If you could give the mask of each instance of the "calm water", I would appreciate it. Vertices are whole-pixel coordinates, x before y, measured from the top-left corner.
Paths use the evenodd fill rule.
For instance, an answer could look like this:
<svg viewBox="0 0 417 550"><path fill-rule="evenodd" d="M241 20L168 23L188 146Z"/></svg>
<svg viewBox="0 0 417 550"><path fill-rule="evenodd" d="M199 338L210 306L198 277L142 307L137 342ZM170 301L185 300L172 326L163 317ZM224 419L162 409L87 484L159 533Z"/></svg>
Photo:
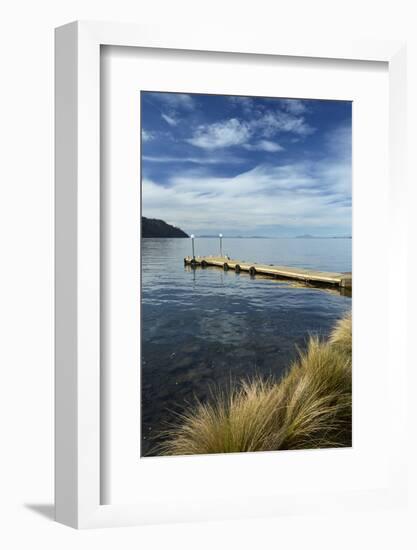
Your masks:
<svg viewBox="0 0 417 550"><path fill-rule="evenodd" d="M309 334L314 333L326 336L336 320L351 308L351 298L334 291L305 287L258 276L252 278L246 273L237 274L216 268L192 269L183 265L183 258L191 253L190 239L142 239L142 456L152 454L152 447L166 423L172 421L175 412L180 412L196 397L203 400L209 397L212 385L227 385L232 380L259 374L280 377L296 354L296 346L303 347ZM257 262L312 268L330 271L351 271L351 239L223 239L223 252L233 258ZM195 239L196 255L217 254L219 249L218 239Z"/></svg>

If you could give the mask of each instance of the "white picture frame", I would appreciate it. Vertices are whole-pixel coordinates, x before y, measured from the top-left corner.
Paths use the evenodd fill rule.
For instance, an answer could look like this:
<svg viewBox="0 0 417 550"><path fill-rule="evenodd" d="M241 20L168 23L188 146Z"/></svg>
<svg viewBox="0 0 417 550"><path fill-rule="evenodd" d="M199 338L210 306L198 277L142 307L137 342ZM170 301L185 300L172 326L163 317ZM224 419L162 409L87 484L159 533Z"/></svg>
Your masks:
<svg viewBox="0 0 417 550"><path fill-rule="evenodd" d="M340 60L379 61L388 63L389 79L389 124L390 186L396 199L392 212L392 236L397 239L406 234L405 201L402 191L405 185L404 166L405 136L405 46L402 42L370 41L335 42L298 40L291 44L269 34L249 37L236 31L211 33L211 29L196 29L180 32L176 29L107 23L74 22L56 29L56 423L56 520L76 528L128 525L151 522L209 518L238 517L249 513L244 507L228 512L219 500L189 518L175 508L175 494L159 516L150 505L148 513L134 504L101 504L101 417L107 413L100 404L101 303L100 204L100 49L102 45L214 52L221 52ZM395 505L404 499L406 480L400 469L405 458L402 443L403 434L399 426L397 435L398 447L394 463L390 464L392 473L384 491L362 491L356 495L340 494L337 503L327 495L289 495L285 502L272 506L267 502L249 515L295 511L304 512L312 506L325 509L339 504L340 508L375 505L376 501L385 505ZM406 361L404 340L400 349L395 386L399 415L405 415L402 399L405 385ZM401 296L390 305L392 315L405 322L405 297ZM390 258L390 265L396 264L405 276L404 249L398 248L397 258Z"/></svg>

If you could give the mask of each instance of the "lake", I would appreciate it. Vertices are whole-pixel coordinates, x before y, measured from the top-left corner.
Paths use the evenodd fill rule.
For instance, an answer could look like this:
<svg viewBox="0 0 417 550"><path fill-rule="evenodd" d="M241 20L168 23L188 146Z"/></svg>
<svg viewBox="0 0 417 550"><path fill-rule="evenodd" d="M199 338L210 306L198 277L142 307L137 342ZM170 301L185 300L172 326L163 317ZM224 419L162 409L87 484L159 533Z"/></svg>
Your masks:
<svg viewBox="0 0 417 550"><path fill-rule="evenodd" d="M196 398L203 400L209 399L212 386L226 386L235 380L256 375L281 377L297 354L297 346L303 349L310 333L326 337L336 321L351 308L351 298L331 289L314 288L260 276L251 277L246 273L225 272L220 268L193 269L184 266L183 258L191 253L191 239L142 239L142 296L141 305L142 327L141 349L142 357L141 380L142 456L152 455L152 447L159 439L159 433ZM223 253L233 258L261 263L283 265L338 272L351 271L351 239L287 239L223 238ZM219 239L197 238L195 242L195 255L219 255Z"/></svg>

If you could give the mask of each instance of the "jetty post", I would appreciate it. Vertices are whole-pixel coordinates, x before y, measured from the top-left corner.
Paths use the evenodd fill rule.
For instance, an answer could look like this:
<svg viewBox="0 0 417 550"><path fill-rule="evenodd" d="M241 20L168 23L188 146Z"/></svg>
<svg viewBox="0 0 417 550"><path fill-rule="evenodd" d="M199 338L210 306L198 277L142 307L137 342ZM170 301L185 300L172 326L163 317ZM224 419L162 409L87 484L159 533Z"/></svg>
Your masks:
<svg viewBox="0 0 417 550"><path fill-rule="evenodd" d="M192 257L195 262L195 257L194 240L194 234L191 234L191 238L192 246Z"/></svg>
<svg viewBox="0 0 417 550"><path fill-rule="evenodd" d="M222 241L223 236L220 232L219 236L220 246L220 257L223 257Z"/></svg>

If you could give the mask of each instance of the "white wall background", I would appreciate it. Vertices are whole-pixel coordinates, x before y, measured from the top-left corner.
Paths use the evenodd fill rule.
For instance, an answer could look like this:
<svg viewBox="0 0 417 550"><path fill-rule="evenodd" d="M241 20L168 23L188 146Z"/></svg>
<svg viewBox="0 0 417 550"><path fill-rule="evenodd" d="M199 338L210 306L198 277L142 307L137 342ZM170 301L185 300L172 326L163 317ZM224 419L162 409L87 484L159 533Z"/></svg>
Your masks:
<svg viewBox="0 0 417 550"><path fill-rule="evenodd" d="M15 0L2 5L0 25L1 56L0 147L0 358L1 377L0 390L0 546L7 549L36 547L65 549L74 547L179 549L268 548L345 548L411 549L416 547L417 536L412 525L417 510L383 512L365 515L289 517L258 521L167 526L77 532L52 522L53 478L53 28L75 19L106 20L171 24L212 24L214 34L216 24L247 27L249 33L261 32L267 26L280 34L301 35L307 33L351 36L407 39L409 54L409 200L412 230L416 238L417 180L414 163L417 85L417 53L416 20L411 0L290 1L272 0L211 0L204 3L190 0L70 0ZM412 311L416 304L412 284L412 274L417 265L415 253L410 246L410 335L413 342ZM410 398L410 440L416 437L416 406ZM413 493L411 500L416 503L415 467L412 472ZM410 369L410 397L417 377ZM415 445L410 442L410 457L415 459ZM387 445L396 443L387 438Z"/></svg>

